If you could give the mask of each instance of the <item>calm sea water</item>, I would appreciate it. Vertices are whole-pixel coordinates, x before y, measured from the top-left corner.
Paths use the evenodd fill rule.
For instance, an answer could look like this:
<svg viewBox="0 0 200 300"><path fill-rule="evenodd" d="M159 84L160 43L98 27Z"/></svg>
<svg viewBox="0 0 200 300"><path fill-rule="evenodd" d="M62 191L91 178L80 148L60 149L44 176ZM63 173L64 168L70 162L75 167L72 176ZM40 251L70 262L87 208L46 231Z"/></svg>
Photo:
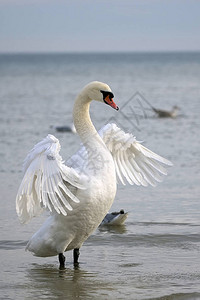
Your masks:
<svg viewBox="0 0 200 300"><path fill-rule="evenodd" d="M183 53L141 54L93 54L25 55L0 55L0 122L1 126L0 167L1 189L0 231L0 299L167 299L200 299L200 160L199 156L200 144L200 53ZM24 251L27 241L43 222L45 215L35 219L29 224L24 226L20 225L15 212L15 196L22 178L21 166L24 158L33 145L49 133L56 135L62 146L61 155L66 159L78 149L80 141L77 135L56 132L53 126L70 124L72 120L72 110L74 98L83 86L93 80L104 81L110 85L115 95L115 101L122 109L118 112L99 103L91 103L91 115L97 130L110 121L115 122L126 131L131 132L149 148L172 161L174 165L169 171L169 175L156 187L118 186L118 192L112 210L124 209L130 213L124 226L119 228L99 228L85 243L81 249L80 268L74 270L71 251L67 253L67 272L59 272L57 258L37 258ZM174 104L181 107L177 119L159 119L151 111L147 101L157 108L170 110Z"/></svg>

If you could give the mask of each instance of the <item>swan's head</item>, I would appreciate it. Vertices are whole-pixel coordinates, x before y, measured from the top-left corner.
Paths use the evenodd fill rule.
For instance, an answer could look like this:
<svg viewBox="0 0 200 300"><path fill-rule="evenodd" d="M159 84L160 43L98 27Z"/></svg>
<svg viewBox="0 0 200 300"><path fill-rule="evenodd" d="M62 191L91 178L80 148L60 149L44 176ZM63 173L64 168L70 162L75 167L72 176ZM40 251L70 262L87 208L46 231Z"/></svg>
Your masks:
<svg viewBox="0 0 200 300"><path fill-rule="evenodd" d="M99 101L105 103L113 108L117 110L119 110L119 108L115 103L113 100L114 96L110 88L107 84L101 82L95 81L90 83L84 88L84 92L86 92L88 97L91 99L89 100L94 100Z"/></svg>

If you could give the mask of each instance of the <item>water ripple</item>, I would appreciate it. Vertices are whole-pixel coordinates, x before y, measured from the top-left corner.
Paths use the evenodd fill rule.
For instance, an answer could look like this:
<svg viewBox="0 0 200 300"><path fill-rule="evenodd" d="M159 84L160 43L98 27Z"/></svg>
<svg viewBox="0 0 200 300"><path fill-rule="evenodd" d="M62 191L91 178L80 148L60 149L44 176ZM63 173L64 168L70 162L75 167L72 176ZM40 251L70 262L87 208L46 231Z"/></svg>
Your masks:
<svg viewBox="0 0 200 300"><path fill-rule="evenodd" d="M0 249L7 250L11 250L24 248L26 246L27 242L28 241L16 240L1 240L0 243Z"/></svg>

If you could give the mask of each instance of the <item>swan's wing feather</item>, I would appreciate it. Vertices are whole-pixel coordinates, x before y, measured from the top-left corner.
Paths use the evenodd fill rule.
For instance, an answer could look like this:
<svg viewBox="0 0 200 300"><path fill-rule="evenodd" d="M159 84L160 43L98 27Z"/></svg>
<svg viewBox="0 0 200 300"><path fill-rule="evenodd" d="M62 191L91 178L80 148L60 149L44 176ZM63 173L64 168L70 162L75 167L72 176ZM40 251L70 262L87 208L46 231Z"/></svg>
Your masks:
<svg viewBox="0 0 200 300"><path fill-rule="evenodd" d="M131 184L141 185L145 186L150 185L155 186L157 182L161 181L163 175L167 175L167 171L163 165L170 166L173 164L170 161L158 155L142 145L132 134L126 133L114 124L108 124L99 131L99 133L111 153L115 164L116 172L118 178L124 185L126 181Z"/></svg>
<svg viewBox="0 0 200 300"><path fill-rule="evenodd" d="M16 199L16 210L21 222L26 223L33 217L41 213L44 208L48 209L50 212L55 211L59 214L67 215L67 212L73 209L71 205L73 202L77 203L81 202L71 190L80 189L84 189L84 182L78 173L72 168L65 166L59 153L60 149L59 141L52 135L48 135L47 137L37 144L34 147L27 156L24 163L24 176L18 191Z"/></svg>

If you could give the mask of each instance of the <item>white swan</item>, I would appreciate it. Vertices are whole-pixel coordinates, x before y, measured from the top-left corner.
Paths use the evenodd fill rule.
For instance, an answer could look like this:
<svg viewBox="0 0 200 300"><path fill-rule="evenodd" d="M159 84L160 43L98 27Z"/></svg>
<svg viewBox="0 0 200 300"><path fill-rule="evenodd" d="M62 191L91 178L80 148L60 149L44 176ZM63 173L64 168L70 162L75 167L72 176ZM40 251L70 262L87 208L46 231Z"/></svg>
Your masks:
<svg viewBox="0 0 200 300"><path fill-rule="evenodd" d="M63 252L74 249L74 264L78 263L79 249L83 243L100 224L113 202L116 192L116 175L124 185L126 180L131 184L147 186L148 184L155 185L157 181L161 181L161 175L167 175L166 169L161 164L172 165L169 161L152 152L143 146L130 134L125 133L114 124L108 124L97 133L91 121L89 113L90 103L93 99L105 103L118 110L117 106L113 100L114 95L108 85L100 82L90 82L79 94L75 102L73 114L74 124L83 144L82 148L65 164L59 154L60 148L59 140L50 134L35 146L27 156L24 163L24 176L16 198L16 210L21 222L26 223L33 217L40 214L43 209L48 209L51 213L40 229L34 234L28 243L26 249L41 257L59 255L60 269L65 268L65 258Z"/></svg>

